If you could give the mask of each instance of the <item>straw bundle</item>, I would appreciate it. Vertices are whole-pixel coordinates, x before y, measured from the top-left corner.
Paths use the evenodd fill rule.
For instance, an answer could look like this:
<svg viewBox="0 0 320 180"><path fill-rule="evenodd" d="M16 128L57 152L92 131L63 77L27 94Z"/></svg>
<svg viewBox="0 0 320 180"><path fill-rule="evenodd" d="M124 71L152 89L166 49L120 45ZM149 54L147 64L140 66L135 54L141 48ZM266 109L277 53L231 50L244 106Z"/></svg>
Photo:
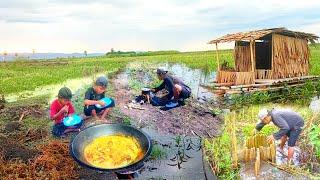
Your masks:
<svg viewBox="0 0 320 180"><path fill-rule="evenodd" d="M218 71L217 75L217 79L216 77L218 83L231 83L235 82L236 75L235 72L225 71Z"/></svg>
<svg viewBox="0 0 320 180"><path fill-rule="evenodd" d="M255 80L255 73L253 72L236 72L235 85L241 85L250 84L254 84Z"/></svg>
<svg viewBox="0 0 320 180"><path fill-rule="evenodd" d="M284 36L283 35L273 34L272 38L273 50L273 60L272 62L273 78L276 79L294 77L308 75L309 69L309 60L310 52L308 47L307 40Z"/></svg>

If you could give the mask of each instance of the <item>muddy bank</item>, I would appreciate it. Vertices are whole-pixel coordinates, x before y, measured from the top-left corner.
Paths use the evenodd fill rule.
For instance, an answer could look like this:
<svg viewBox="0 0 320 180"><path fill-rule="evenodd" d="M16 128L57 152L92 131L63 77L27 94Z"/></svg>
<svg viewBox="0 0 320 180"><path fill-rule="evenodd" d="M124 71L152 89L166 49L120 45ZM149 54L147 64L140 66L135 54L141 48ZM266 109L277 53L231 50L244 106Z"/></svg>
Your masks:
<svg viewBox="0 0 320 180"><path fill-rule="evenodd" d="M32 105L22 105L14 106L8 107L10 106L5 107L2 109L0 109L0 115L2 120L19 121L23 120L23 119L28 117L41 118L45 116L46 114L45 109L44 111L43 105L38 104L34 104Z"/></svg>
<svg viewBox="0 0 320 180"><path fill-rule="evenodd" d="M204 137L213 137L219 135L221 132L221 127L223 123L219 117L212 113L209 106L200 103L196 100L192 98L189 98L184 106L165 111L161 110L159 107L155 107L150 104L139 105L139 108L127 108L130 101L134 99L137 94L129 87L128 83L128 79L125 73L120 73L111 81L115 89L115 94L117 102L117 106L119 107L121 112L135 120L137 125L141 127L148 126L153 126L156 130L162 134L173 134L194 135L198 135Z"/></svg>
<svg viewBox="0 0 320 180"><path fill-rule="evenodd" d="M31 149L24 146L15 139L4 137L0 137L0 145L1 143L0 151L2 154L4 160L7 161L14 159L19 159L23 161L23 162L27 162L30 159L34 158L38 153L38 151L34 149Z"/></svg>

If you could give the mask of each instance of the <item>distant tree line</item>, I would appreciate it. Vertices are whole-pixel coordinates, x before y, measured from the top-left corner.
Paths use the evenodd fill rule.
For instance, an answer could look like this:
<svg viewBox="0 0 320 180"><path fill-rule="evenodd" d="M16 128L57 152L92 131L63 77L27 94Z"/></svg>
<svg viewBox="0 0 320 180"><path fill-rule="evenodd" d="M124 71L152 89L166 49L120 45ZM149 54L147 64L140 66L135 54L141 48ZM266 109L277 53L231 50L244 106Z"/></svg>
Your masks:
<svg viewBox="0 0 320 180"><path fill-rule="evenodd" d="M110 52L106 53L106 56L109 57L126 57L143 56L149 56L160 55L177 54L181 52L173 50L161 51L148 51L144 52L128 51L114 51L113 47Z"/></svg>

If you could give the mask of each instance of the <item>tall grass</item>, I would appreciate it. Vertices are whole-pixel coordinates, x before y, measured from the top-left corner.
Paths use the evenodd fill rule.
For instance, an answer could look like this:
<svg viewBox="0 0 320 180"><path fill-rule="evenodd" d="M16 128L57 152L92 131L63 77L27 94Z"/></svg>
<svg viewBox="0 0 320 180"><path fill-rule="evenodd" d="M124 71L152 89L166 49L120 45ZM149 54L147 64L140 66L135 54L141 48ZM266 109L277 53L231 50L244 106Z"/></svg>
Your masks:
<svg viewBox="0 0 320 180"><path fill-rule="evenodd" d="M320 43L313 45L310 46L311 56L310 62L311 66L310 74L316 75L320 75Z"/></svg>

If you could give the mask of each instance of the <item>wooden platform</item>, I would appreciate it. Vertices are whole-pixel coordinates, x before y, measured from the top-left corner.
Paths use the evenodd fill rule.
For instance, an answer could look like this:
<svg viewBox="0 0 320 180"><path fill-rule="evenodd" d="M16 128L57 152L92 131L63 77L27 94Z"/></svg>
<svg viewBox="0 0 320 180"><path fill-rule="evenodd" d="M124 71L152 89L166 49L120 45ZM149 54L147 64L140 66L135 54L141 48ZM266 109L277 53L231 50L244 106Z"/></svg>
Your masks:
<svg viewBox="0 0 320 180"><path fill-rule="evenodd" d="M279 90L283 88L285 86L289 86L293 87L298 86L302 86L305 82L310 81L318 81L320 80L320 76L300 76L302 77L298 77L279 79L257 79L255 80L255 84L241 85L234 85L226 83L214 83L212 87L216 93L220 95L223 94L237 94L245 92L259 92L257 91Z"/></svg>
<svg viewBox="0 0 320 180"><path fill-rule="evenodd" d="M300 77L287 78L281 79L257 79L255 80L255 84L268 84L273 83L271 84L282 83L296 81L302 81L315 79L319 79L319 76L302 76Z"/></svg>

